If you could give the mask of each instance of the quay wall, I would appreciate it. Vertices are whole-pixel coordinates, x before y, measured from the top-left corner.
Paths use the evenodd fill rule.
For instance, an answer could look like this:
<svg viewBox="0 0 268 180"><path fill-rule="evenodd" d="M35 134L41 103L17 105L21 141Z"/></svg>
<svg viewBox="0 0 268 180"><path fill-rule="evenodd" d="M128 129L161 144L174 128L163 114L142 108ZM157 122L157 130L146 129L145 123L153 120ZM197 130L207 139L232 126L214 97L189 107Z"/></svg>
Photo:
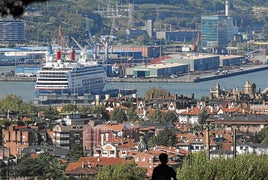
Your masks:
<svg viewBox="0 0 268 180"><path fill-rule="evenodd" d="M187 74L180 76L176 78L169 78L171 77L165 78L122 78L114 77L108 78L107 82L119 82L140 83L195 83L212 80L234 76L251 73L255 72L260 71L268 70L268 64L264 64L266 65L262 65L250 66L246 67L242 70L238 69L231 70L227 73L223 74L218 74L217 76L216 72L201 73L197 75L193 74ZM0 77L0 81L30 82L34 82L36 81L36 77L29 77L11 76L7 76L1 75Z"/></svg>

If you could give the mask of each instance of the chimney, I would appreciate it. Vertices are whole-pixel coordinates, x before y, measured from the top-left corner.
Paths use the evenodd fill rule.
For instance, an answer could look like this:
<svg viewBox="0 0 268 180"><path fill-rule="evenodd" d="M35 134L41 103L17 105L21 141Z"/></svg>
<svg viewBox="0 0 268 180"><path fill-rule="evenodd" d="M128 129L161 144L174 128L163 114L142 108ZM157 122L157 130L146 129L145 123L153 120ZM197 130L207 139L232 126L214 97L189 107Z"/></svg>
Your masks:
<svg viewBox="0 0 268 180"><path fill-rule="evenodd" d="M225 16L229 16L229 1L227 0L225 2Z"/></svg>
<svg viewBox="0 0 268 180"><path fill-rule="evenodd" d="M98 105L100 104L100 95L95 95L95 104Z"/></svg>
<svg viewBox="0 0 268 180"><path fill-rule="evenodd" d="M70 60L74 61L75 59L75 51L72 47L70 53Z"/></svg>
<svg viewBox="0 0 268 180"><path fill-rule="evenodd" d="M101 146L105 145L104 144L104 135L105 134L101 133Z"/></svg>
<svg viewBox="0 0 268 180"><path fill-rule="evenodd" d="M57 61L61 59L61 53L59 49L56 51L56 59Z"/></svg>

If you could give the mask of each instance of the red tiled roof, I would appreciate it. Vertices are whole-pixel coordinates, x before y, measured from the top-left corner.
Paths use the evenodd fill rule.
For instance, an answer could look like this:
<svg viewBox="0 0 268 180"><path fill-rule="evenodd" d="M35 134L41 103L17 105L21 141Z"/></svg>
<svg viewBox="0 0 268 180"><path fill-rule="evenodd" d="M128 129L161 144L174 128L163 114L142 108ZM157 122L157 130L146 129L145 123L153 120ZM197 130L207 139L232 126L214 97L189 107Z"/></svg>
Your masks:
<svg viewBox="0 0 268 180"><path fill-rule="evenodd" d="M196 115L196 117L199 113L200 115L201 109L200 108L194 107L192 108L190 108L186 110L179 113L179 114L184 115Z"/></svg>
<svg viewBox="0 0 268 180"><path fill-rule="evenodd" d="M68 174L82 174L86 175L84 174L91 175L96 174L100 171L96 170L98 169L92 168L90 164L85 164L82 162L71 162L73 163L69 163L66 169L65 173Z"/></svg>
<svg viewBox="0 0 268 180"><path fill-rule="evenodd" d="M81 157L78 162L84 162L86 164L90 163L91 167L102 166L110 165L114 165L122 163L130 162L130 160L126 160L122 158L113 158L97 157Z"/></svg>

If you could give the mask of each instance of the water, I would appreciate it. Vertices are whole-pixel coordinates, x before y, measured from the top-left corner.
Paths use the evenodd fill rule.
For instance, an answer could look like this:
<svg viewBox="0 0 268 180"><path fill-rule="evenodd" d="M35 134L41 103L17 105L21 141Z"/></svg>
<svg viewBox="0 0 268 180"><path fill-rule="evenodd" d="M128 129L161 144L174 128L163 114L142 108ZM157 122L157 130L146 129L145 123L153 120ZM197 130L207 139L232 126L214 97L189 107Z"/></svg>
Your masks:
<svg viewBox="0 0 268 180"><path fill-rule="evenodd" d="M268 72L268 70L263 71L235 76L222 79L213 80L204 82L194 83L108 83L104 89L115 88L133 88L137 89L137 93L139 97L143 97L147 89L151 87L159 87L163 88L167 90L172 94L176 94L180 95L182 94L190 97L193 92L195 94L195 98L199 99L203 96L209 96L209 90L216 87L216 83L219 82L221 87L228 91L234 88L242 89L244 85L247 80L256 84L257 88L263 90L268 86L268 82L266 79ZM21 97L25 102L30 102L34 97L34 82L0 82L0 98L4 98L8 94L14 94ZM13 67L0 66L0 73L9 71L15 68Z"/></svg>

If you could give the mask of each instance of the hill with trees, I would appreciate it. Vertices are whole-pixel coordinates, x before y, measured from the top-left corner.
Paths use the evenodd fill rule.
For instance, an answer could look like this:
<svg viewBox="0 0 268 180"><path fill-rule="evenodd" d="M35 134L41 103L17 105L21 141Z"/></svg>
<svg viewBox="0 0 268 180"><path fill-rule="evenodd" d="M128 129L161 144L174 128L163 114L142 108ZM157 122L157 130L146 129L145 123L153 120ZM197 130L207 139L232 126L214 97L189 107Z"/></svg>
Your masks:
<svg viewBox="0 0 268 180"><path fill-rule="evenodd" d="M60 0L56 1L50 0L51 1L33 3L26 6L25 13L20 18L26 21L26 39L31 43L41 45L45 45L58 37L58 28L61 23L63 33L65 36L72 37L79 41L84 40L88 38L88 27L86 27L85 16L89 19L90 30L92 34L97 36L105 34L112 34L122 38L126 37L125 29L132 28L139 29L143 27L148 19L152 19L155 23L155 29L159 29L168 24L174 30L193 30L200 29L200 16L207 14L224 14L224 1L220 0L149 0L145 1L141 0L136 0L132 8L132 16L126 15L119 18L104 18L100 11L112 10L118 8L124 11L123 7L131 7L128 2L120 0L116 1L98 0L80 0L76 1L66 0ZM235 24L239 27L241 32L250 32L254 31L263 33L264 38L268 40L268 19L266 15L268 11L268 2L264 0L240 0L238 1L230 0L230 14L235 20Z"/></svg>

